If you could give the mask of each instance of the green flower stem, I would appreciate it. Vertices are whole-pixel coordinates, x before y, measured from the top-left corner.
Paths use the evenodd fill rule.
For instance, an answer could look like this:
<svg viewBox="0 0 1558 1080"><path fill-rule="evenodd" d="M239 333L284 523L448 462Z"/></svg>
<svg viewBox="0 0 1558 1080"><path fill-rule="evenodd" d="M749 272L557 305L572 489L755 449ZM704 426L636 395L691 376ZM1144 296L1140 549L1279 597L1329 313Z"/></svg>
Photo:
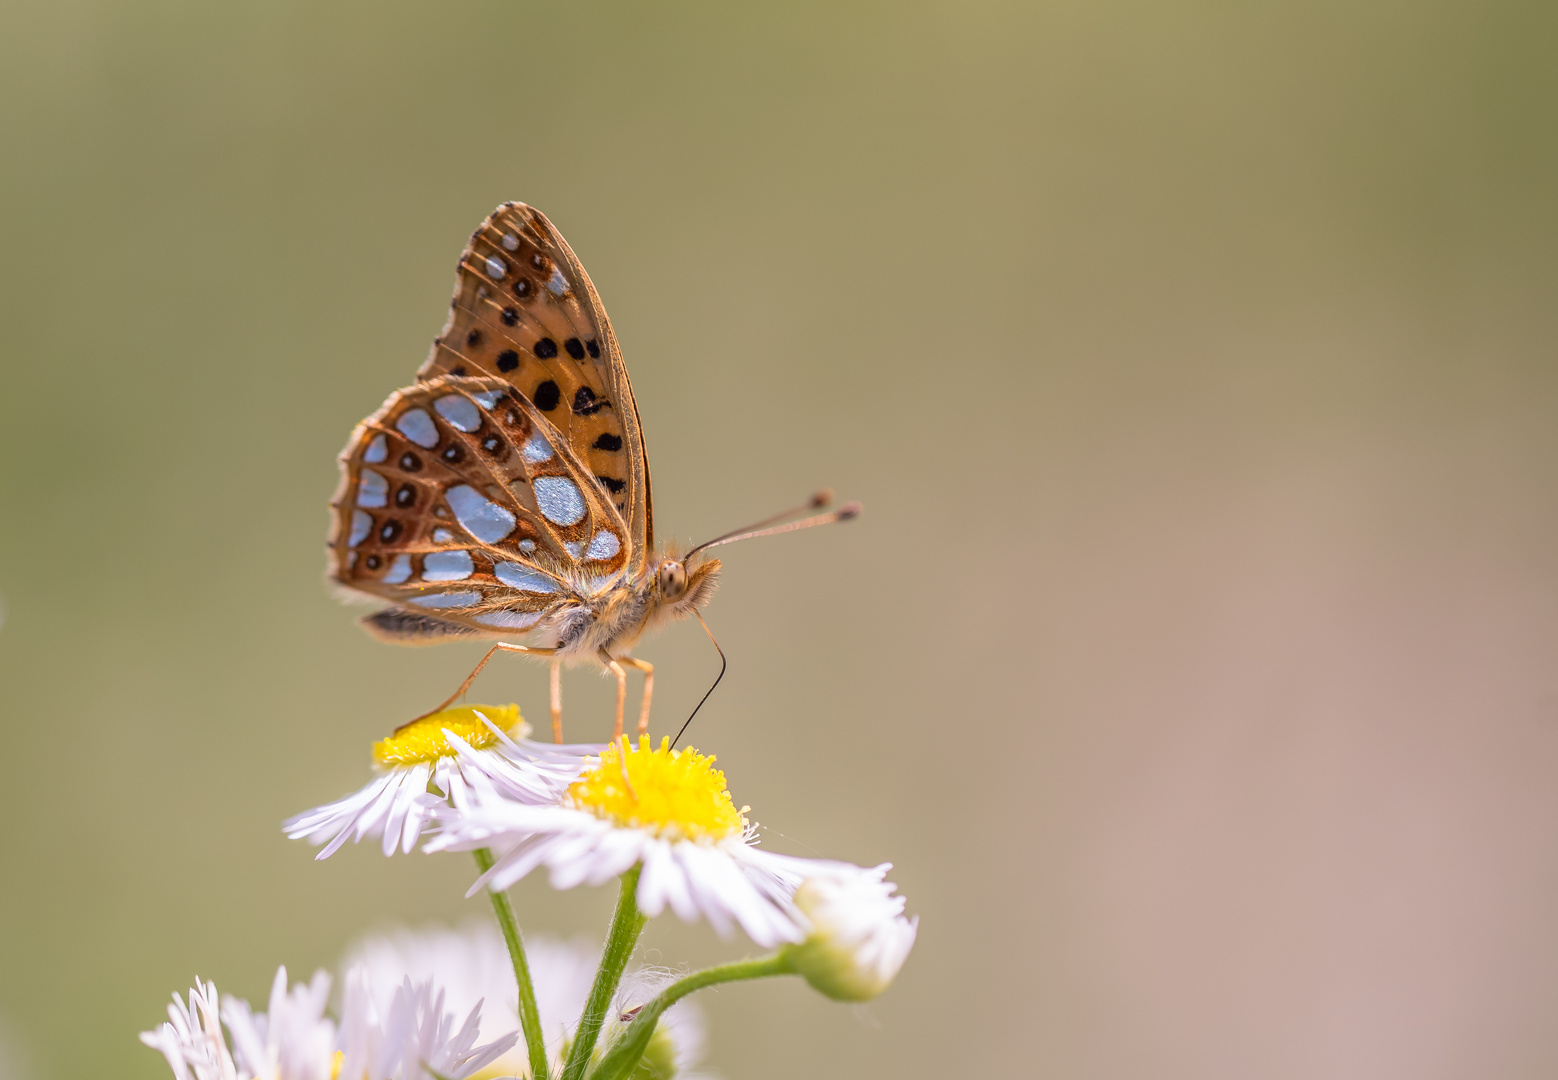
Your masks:
<svg viewBox="0 0 1558 1080"><path fill-rule="evenodd" d="M745 960L706 969L686 976L670 985L641 1009L630 1024L611 1046L588 1080L623 1080L630 1075L646 1051L660 1016L680 999L697 990L717 984L795 973L795 969L784 951L769 956Z"/></svg>
<svg viewBox="0 0 1558 1080"><path fill-rule="evenodd" d="M636 889L642 867L637 865L622 875L619 895L600 965L562 1073L562 1080L581 1080L588 1065L609 1007L628 961L648 919L639 912L636 902Z"/></svg>
<svg viewBox="0 0 1558 1080"><path fill-rule="evenodd" d="M488 889L489 895L510 954L518 988L518 1009L532 1075L535 1080L549 1080L547 1055L528 963L518 923L506 892ZM492 868L495 861L490 849L482 848L475 850L476 861L483 874Z"/></svg>

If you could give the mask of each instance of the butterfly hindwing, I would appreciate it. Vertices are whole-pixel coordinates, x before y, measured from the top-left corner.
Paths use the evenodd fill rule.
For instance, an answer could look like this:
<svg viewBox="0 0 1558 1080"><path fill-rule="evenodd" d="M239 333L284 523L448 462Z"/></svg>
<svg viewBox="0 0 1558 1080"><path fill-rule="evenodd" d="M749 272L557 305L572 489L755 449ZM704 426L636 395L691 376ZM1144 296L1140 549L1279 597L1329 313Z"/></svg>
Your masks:
<svg viewBox="0 0 1558 1080"><path fill-rule="evenodd" d="M357 427L341 457L342 479L332 503L331 576L345 586L401 604L407 611L488 633L528 629L552 606L622 572L630 555L627 525L558 428L506 380L493 377L438 376L394 393L380 410Z"/></svg>
<svg viewBox="0 0 1558 1080"><path fill-rule="evenodd" d="M581 482L596 488L601 499L610 503L626 524L627 563L635 572L641 569L653 543L648 471L636 407L618 344L599 297L578 259L544 215L523 203L507 203L492 214L473 235L461 258L449 318L417 376L423 381L445 376L493 376L511 384L562 436L573 456L584 468Z"/></svg>

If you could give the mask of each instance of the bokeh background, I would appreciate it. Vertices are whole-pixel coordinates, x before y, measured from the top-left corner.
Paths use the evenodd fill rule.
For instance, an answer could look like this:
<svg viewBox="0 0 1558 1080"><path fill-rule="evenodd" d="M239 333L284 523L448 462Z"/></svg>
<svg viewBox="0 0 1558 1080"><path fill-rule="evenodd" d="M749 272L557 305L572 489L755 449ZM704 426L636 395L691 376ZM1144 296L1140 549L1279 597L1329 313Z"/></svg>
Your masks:
<svg viewBox="0 0 1558 1080"><path fill-rule="evenodd" d="M689 542L764 514L824 484L867 503L858 524L728 549L726 586L709 612L731 670L693 730L781 850L891 861L923 932L897 987L865 1009L836 1006L787 981L708 995L713 1066L728 1077L1382 1078L1551 1077L1558 1068L1558 99L1558 6L1526 0L1238 4L1071 0L1042 3L199 3L27 0L0 11L0 595L0 697L9 780L0 790L0 1056L8 1078L165 1077L165 1065L134 1038L197 973L257 1000L278 961L305 975L371 927L478 917L465 861L350 849L319 865L277 823L366 779L368 741L439 700L477 657L476 645L404 652L369 640L322 587L326 503L349 428L414 373L442 319L463 238L498 201L542 206L588 265L620 333L647 428L661 531ZM681 721L718 666L695 623L639 650L659 665L657 729ZM598 935L610 890L555 894L537 880L515 890L527 927ZM545 715L545 669L514 661L495 665L475 695ZM651 959L713 961L744 948L662 919L646 937ZM575 734L605 730L608 688L581 672L564 687Z"/></svg>

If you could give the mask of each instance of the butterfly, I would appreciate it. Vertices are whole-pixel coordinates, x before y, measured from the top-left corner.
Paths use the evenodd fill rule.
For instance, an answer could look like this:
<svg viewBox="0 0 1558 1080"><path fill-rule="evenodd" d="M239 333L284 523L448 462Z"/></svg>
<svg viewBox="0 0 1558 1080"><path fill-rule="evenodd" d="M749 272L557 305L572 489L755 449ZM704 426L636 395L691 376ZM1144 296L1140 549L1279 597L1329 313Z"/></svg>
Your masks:
<svg viewBox="0 0 1558 1080"><path fill-rule="evenodd" d="M341 479L330 505L329 576L349 591L390 602L361 621L373 636L399 645L524 636L526 643L498 640L441 709L458 700L494 654L505 650L549 661L553 736L561 742L561 666L598 664L617 678L615 738L622 734L627 667L645 674L638 730L647 731L654 666L632 655L633 646L650 629L697 614L715 591L721 564L703 553L721 543L853 518L860 505L777 524L829 504L826 491L790 511L686 551L656 546L649 470L640 418L618 343L596 290L571 248L542 213L520 202L502 204L472 235L460 259L450 314L414 384L394 392L379 410L357 425L339 459Z"/></svg>

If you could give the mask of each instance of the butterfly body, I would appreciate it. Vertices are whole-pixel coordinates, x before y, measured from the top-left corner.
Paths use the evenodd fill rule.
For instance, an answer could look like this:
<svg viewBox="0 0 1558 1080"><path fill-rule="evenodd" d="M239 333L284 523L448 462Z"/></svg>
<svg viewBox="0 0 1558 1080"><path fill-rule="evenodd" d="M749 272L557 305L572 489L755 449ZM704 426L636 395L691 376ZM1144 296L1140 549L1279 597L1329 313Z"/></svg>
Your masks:
<svg viewBox="0 0 1558 1080"><path fill-rule="evenodd" d="M571 667L583 662L604 666L604 657L619 659L628 655L641 637L668 623L686 617L707 604L717 583L721 563L716 559L696 563L689 576L687 594L673 599L658 586L659 568L679 562L672 554L651 557L649 575L612 579L603 586L597 578L561 566L554 570L561 582L559 592L524 636L551 648L551 656ZM500 639L514 635L500 631L475 629L452 621L392 607L363 619L365 628L381 640L404 645L431 644L457 637ZM500 605L488 605L483 611L507 611Z"/></svg>
<svg viewBox="0 0 1558 1080"><path fill-rule="evenodd" d="M666 624L687 617L708 603L717 584L720 563L716 559L701 563L691 571L687 592L672 599L662 587L658 568L677 563L672 555L650 560L650 573L638 578L626 578L593 595L582 594L588 583L580 580L578 599L563 604L547 622L539 637L555 636L557 654L564 662L571 664L586 660L599 662L603 657L618 659L627 655L642 636Z"/></svg>

